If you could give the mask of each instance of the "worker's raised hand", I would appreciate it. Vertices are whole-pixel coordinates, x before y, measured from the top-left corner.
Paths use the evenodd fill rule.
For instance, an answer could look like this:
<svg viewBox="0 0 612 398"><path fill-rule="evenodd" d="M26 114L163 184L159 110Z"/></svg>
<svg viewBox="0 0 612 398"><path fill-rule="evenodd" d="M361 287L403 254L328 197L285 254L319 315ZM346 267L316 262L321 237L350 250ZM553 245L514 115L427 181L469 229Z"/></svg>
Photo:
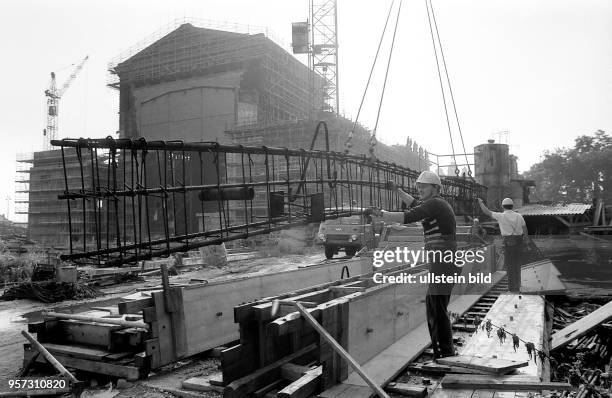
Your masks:
<svg viewBox="0 0 612 398"><path fill-rule="evenodd" d="M382 210L379 209L375 207L369 207L371 208L367 208L364 212L364 215L372 217L378 217L378 218L382 217Z"/></svg>
<svg viewBox="0 0 612 398"><path fill-rule="evenodd" d="M480 198L477 198L478 201L481 205L483 202L484 201Z"/></svg>
<svg viewBox="0 0 612 398"><path fill-rule="evenodd" d="M387 182L386 180L385 187L386 189L395 192L399 189L399 187L394 181L388 180Z"/></svg>

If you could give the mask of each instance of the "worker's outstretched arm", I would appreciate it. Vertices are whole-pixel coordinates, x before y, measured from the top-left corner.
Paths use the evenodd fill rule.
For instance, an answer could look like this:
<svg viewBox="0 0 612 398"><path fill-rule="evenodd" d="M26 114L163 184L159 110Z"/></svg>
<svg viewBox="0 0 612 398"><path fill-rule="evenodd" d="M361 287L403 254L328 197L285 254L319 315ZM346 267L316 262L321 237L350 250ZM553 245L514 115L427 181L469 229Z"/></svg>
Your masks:
<svg viewBox="0 0 612 398"><path fill-rule="evenodd" d="M404 212L391 212L375 208L371 208L366 210L366 215L371 215L374 217L381 219L385 222L385 224L397 223L404 224Z"/></svg>
<svg viewBox="0 0 612 398"><path fill-rule="evenodd" d="M488 216L491 217L492 212L485 206L482 199L480 198L478 198L478 202L483 213Z"/></svg>
<svg viewBox="0 0 612 398"><path fill-rule="evenodd" d="M382 210L382 217L386 224L394 223L398 223L403 224L404 222L404 213L402 212L391 212Z"/></svg>
<svg viewBox="0 0 612 398"><path fill-rule="evenodd" d="M402 188L398 188L396 192L400 198L406 205L408 208L415 200L415 198L401 189Z"/></svg>
<svg viewBox="0 0 612 398"><path fill-rule="evenodd" d="M400 198L406 205L408 208L415 200L415 198L401 189L395 182L391 181L387 181L386 185L388 189L392 190L393 192L397 194Z"/></svg>

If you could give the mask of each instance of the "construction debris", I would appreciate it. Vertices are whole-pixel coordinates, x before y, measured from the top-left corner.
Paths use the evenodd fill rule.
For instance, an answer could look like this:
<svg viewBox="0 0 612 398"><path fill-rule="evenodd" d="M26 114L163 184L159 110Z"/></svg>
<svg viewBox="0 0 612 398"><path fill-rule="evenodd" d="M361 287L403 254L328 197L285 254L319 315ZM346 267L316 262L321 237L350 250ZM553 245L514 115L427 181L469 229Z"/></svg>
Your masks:
<svg viewBox="0 0 612 398"><path fill-rule="evenodd" d="M554 350L562 347L568 344L575 339L584 335L591 330L612 318L612 301L567 326L561 330L554 333L552 337L552 342L551 349ZM576 314L580 315L580 313L584 314L585 309L576 312Z"/></svg>
<svg viewBox="0 0 612 398"><path fill-rule="evenodd" d="M0 299L5 301L19 299L32 299L47 303L52 303L65 300L94 298L99 294L97 290L87 284L78 282L71 283L65 282L58 282L51 280L52 281L29 282L25 282L14 285L5 290Z"/></svg>

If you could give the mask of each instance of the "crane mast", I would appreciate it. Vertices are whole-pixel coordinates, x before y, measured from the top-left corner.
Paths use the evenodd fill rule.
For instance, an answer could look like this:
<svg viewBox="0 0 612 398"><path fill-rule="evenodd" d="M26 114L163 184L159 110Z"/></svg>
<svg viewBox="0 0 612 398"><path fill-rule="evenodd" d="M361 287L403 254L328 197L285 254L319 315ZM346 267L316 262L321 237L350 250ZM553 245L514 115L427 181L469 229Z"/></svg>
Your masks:
<svg viewBox="0 0 612 398"><path fill-rule="evenodd" d="M61 98L66 91L79 74L88 59L87 55L77 66L59 90L57 88L55 72L51 72L51 79L48 87L45 91L45 95L47 100L47 127L43 130L44 142L44 150L51 150L51 140L57 139L58 135L58 126L59 104Z"/></svg>

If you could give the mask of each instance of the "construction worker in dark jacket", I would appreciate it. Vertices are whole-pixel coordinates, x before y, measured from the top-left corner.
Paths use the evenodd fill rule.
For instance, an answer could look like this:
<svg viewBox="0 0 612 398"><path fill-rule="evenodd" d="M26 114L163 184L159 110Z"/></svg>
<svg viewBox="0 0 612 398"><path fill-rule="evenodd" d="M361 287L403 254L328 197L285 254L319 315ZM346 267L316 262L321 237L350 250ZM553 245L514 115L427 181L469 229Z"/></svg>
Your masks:
<svg viewBox="0 0 612 398"><path fill-rule="evenodd" d="M443 253L448 250L456 251L456 221L454 212L450 204L440 197L441 181L436 173L429 171L424 171L419 176L416 183L421 200L419 204L403 212L389 212L376 209L372 209L372 214L377 217L381 217L387 223L395 222L404 224L421 221L424 232L425 250L439 250ZM451 323L447 309L453 287L453 283L429 283L426 298L426 306L427 320L435 358L455 355L452 336ZM433 256L433 260L429 259L429 272L435 275L442 275L451 276L462 271L451 262L446 264L440 256ZM414 203L415 199L395 185L391 183L392 188L408 206Z"/></svg>

